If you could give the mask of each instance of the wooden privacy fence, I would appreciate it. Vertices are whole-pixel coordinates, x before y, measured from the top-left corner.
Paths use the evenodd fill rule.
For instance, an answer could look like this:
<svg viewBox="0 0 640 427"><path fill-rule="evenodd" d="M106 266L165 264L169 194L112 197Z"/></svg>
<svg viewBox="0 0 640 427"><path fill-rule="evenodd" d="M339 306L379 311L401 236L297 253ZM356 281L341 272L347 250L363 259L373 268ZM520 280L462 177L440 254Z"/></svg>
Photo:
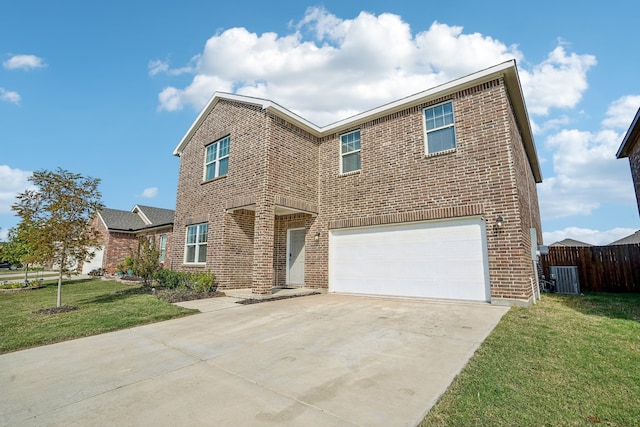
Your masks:
<svg viewBox="0 0 640 427"><path fill-rule="evenodd" d="M544 275L550 279L550 266L578 266L580 291L613 292L640 292L640 243L630 245L597 246L583 247L563 247L549 246L549 254L540 256Z"/></svg>

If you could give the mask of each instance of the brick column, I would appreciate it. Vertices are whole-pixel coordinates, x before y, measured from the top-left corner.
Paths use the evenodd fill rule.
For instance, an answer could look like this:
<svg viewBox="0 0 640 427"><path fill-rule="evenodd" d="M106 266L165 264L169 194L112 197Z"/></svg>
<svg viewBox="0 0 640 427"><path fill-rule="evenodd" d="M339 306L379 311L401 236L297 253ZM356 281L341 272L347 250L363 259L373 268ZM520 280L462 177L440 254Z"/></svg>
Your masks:
<svg viewBox="0 0 640 427"><path fill-rule="evenodd" d="M267 200L261 200L256 204L254 234L253 266L252 285L252 292L255 294L271 294L274 282L274 264L273 266L274 253L275 203L267 197Z"/></svg>

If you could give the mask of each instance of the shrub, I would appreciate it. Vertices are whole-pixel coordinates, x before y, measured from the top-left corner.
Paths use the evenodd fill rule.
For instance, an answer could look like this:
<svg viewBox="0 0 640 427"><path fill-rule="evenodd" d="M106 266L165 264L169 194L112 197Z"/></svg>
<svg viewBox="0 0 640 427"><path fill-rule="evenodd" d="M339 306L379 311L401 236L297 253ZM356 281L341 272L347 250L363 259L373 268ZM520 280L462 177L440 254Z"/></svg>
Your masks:
<svg viewBox="0 0 640 427"><path fill-rule="evenodd" d="M177 272L163 269L156 271L154 277L159 287L163 288L189 290L198 293L207 293L215 290L215 274L209 271L205 272Z"/></svg>
<svg viewBox="0 0 640 427"><path fill-rule="evenodd" d="M184 274L185 273L170 271L172 270L163 269L155 271L154 277L157 282L159 287L173 289L178 287Z"/></svg>
<svg viewBox="0 0 640 427"><path fill-rule="evenodd" d="M133 258L133 266L134 274L143 279L143 285L150 285L156 271L160 270L159 253L151 239L144 238L140 238L138 253Z"/></svg>
<svg viewBox="0 0 640 427"><path fill-rule="evenodd" d="M191 282L191 289L198 293L206 293L210 292L214 290L215 280L215 275L209 271L205 272L191 273L190 278Z"/></svg>

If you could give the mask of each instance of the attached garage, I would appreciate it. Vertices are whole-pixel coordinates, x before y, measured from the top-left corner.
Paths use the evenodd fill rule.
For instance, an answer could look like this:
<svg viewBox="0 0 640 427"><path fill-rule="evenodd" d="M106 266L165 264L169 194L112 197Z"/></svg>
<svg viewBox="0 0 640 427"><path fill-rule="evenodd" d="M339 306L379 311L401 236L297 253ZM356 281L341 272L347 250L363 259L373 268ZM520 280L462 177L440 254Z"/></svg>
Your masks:
<svg viewBox="0 0 640 427"><path fill-rule="evenodd" d="M329 230L329 292L377 295L482 301L490 301L490 293L485 222L480 216L451 220L433 221Z"/></svg>
<svg viewBox="0 0 640 427"><path fill-rule="evenodd" d="M93 270L102 268L103 264L104 248L99 249L93 248L95 254L93 258L88 262L84 262L82 266L82 274L87 274Z"/></svg>

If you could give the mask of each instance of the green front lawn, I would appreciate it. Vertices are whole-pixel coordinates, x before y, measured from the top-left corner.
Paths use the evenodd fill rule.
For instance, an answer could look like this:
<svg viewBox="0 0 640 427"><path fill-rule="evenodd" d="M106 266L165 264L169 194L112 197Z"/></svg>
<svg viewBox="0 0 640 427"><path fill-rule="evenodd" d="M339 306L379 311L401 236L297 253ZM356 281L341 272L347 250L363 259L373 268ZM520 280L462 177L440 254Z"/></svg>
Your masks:
<svg viewBox="0 0 640 427"><path fill-rule="evenodd" d="M57 284L49 282L45 288L13 293L0 293L0 353L4 353L65 340L127 328L132 326L180 317L198 312L163 302L151 295L137 292L138 286L111 281L91 280L68 281L62 285L62 305L78 307L78 310L54 314L36 314L37 311L55 307L56 301Z"/></svg>
<svg viewBox="0 0 640 427"><path fill-rule="evenodd" d="M587 425L640 426L640 294L593 294L581 296L544 295L542 301L529 309L513 308L508 312L446 392L422 422L421 426L579 426Z"/></svg>

